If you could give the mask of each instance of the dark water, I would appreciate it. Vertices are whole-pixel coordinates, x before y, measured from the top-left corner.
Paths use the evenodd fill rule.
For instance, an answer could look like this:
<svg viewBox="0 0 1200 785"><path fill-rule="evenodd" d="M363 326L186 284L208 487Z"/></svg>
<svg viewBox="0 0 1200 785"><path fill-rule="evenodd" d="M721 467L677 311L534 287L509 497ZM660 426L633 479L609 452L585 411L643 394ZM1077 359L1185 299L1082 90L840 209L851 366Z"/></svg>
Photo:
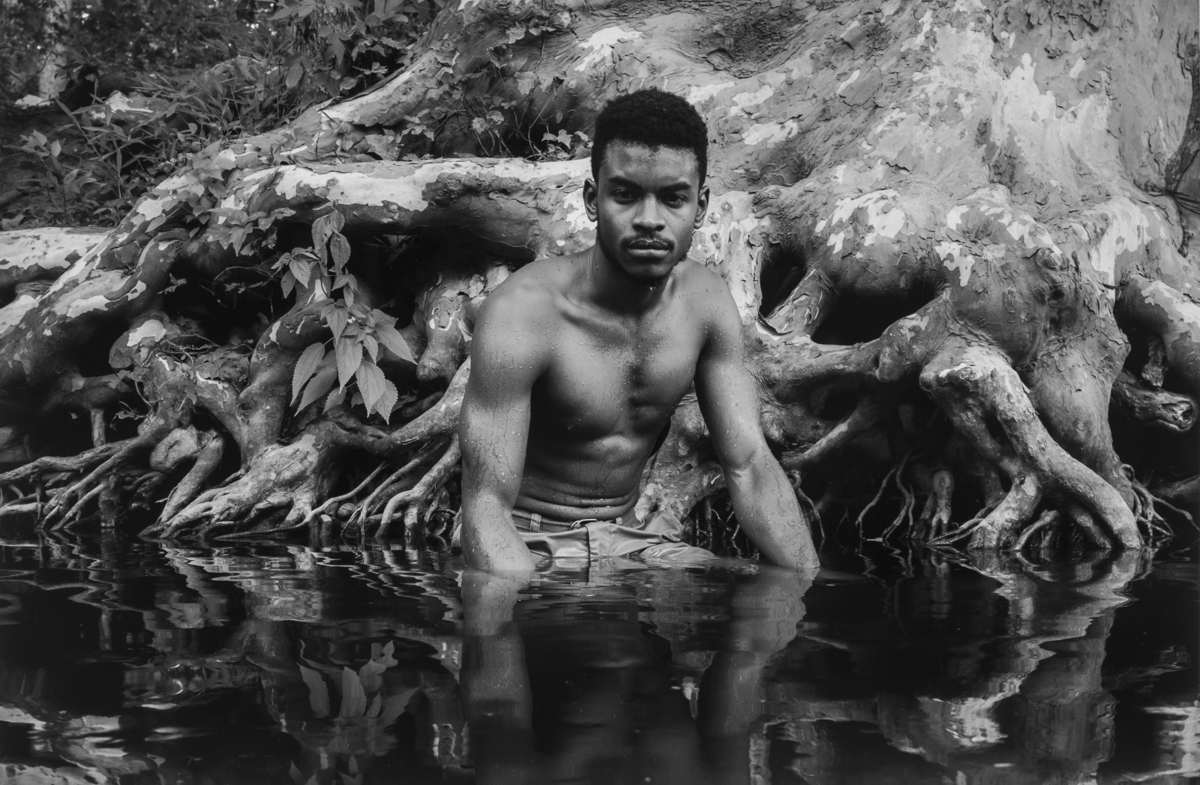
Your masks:
<svg viewBox="0 0 1200 785"><path fill-rule="evenodd" d="M140 543L89 545L43 542L0 546L0 782L11 783L593 783L861 783L1185 782L1200 779L1200 613L1196 564L1179 556L1141 565L1133 556L1067 567L881 554L841 565L849 575L823 574L809 585L789 575L733 569L694 572L641 569L629 562L543 577L527 589L459 572L447 557L396 550L314 550L293 545L187 549Z"/></svg>

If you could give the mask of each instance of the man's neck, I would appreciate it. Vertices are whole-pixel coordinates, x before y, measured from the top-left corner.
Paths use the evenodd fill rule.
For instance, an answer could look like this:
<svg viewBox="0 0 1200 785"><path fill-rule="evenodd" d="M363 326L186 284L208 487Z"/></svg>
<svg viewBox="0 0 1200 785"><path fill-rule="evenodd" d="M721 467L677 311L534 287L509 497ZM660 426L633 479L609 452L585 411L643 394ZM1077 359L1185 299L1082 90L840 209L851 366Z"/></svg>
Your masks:
<svg viewBox="0 0 1200 785"><path fill-rule="evenodd" d="M648 312L661 302L670 281L670 275L658 280L650 282L633 278L606 257L599 245L594 245L586 257L586 268L583 280L587 299L604 310L627 316L636 316Z"/></svg>

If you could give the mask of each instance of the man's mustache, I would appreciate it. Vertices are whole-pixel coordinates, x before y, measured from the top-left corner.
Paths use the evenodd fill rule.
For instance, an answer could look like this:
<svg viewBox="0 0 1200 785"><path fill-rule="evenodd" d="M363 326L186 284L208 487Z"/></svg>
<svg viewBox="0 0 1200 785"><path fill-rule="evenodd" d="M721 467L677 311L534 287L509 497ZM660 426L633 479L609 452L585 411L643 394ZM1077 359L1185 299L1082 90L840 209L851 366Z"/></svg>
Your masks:
<svg viewBox="0 0 1200 785"><path fill-rule="evenodd" d="M673 247L673 243L669 240L658 238L633 238L624 242L625 247L632 249L659 250L663 250L670 251Z"/></svg>

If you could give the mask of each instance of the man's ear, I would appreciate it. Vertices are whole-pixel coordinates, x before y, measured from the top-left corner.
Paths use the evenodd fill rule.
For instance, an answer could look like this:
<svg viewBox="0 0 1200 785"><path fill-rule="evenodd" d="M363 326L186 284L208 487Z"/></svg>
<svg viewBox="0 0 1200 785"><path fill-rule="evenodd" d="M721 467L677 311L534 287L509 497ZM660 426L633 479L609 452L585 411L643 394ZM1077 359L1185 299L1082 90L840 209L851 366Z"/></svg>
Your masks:
<svg viewBox="0 0 1200 785"><path fill-rule="evenodd" d="M697 198L697 209L693 224L694 228L698 229L702 226L705 219L709 203L710 191L707 185L700 186L700 189Z"/></svg>
<svg viewBox="0 0 1200 785"><path fill-rule="evenodd" d="M596 221L598 213L597 201L598 197L598 189L593 179L589 178L585 180L583 188L583 196L585 211L588 218L592 221Z"/></svg>

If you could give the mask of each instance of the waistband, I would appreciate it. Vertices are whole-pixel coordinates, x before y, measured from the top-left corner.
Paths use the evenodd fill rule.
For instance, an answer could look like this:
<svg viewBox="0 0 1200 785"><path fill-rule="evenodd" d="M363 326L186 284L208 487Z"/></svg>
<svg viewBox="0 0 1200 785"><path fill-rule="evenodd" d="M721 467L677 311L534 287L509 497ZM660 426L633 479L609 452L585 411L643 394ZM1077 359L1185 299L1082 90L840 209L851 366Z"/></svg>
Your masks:
<svg viewBox="0 0 1200 785"><path fill-rule="evenodd" d="M620 516L613 518L583 518L572 520L565 520L549 518L539 513L516 508L512 512L513 521L519 531L532 532L558 532L578 529L592 523L607 522L632 527L640 527L639 521L632 510Z"/></svg>

